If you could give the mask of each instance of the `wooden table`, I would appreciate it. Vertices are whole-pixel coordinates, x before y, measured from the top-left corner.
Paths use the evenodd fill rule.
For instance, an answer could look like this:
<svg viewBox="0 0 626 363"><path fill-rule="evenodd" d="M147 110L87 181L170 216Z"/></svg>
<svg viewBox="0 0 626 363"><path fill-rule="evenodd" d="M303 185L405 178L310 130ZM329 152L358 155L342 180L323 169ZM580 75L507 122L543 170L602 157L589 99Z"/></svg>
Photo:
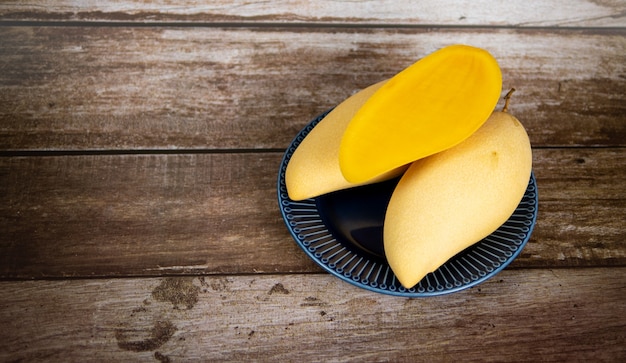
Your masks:
<svg viewBox="0 0 626 363"><path fill-rule="evenodd" d="M623 1L557 0L454 2L443 7L439 1L283 1L254 3L243 1L161 1L113 0L90 2L32 0L28 2L0 1L0 340L0 361L399 361L625 361L626 353L626 6ZM505 90L516 87L510 110L525 124L532 142L540 202L536 229L518 259L493 279L465 291L439 297L409 299L373 293L344 282L323 271L299 249L283 223L276 201L276 180L280 160L289 142L307 122L361 88L389 77L434 50L456 42L487 48L501 63Z"/></svg>

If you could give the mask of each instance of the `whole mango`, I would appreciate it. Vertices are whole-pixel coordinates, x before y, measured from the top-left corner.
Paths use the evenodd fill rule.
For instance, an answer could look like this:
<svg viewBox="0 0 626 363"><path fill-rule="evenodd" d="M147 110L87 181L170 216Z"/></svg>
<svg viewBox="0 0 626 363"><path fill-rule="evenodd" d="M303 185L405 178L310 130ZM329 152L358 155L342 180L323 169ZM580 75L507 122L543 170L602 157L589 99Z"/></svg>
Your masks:
<svg viewBox="0 0 626 363"><path fill-rule="evenodd" d="M414 162L402 177L393 193L385 215L384 228L384 251L390 266L403 286L410 288L453 256L492 233L510 217L523 197L530 178L532 163L531 145L527 133L519 121L507 112L494 112L481 128L464 141L449 149Z"/></svg>

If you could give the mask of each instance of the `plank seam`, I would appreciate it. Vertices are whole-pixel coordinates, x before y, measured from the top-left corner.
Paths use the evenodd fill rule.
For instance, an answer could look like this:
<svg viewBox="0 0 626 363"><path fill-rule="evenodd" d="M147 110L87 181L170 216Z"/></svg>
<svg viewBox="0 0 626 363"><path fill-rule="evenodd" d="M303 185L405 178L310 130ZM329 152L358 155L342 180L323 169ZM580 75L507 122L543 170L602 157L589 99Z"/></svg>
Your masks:
<svg viewBox="0 0 626 363"><path fill-rule="evenodd" d="M85 156L128 155L162 155L185 154L242 154L265 153L284 153L286 149L280 148L268 148L264 149L244 148L227 148L223 149L128 149L80 150L8 150L0 151L0 157L29 157L62 156Z"/></svg>
<svg viewBox="0 0 626 363"><path fill-rule="evenodd" d="M58 21L14 20L0 20L0 27L118 27L139 28L156 27L201 28L246 28L251 29L258 28L263 29L274 28L278 29L282 28L289 29L299 28L320 29L424 29L445 29L460 30L464 29L475 30L494 30L503 29L526 30L557 31L569 31L604 32L609 33L626 31L626 27L602 27L594 26L590 27L574 26L535 26L513 25L483 25L439 24L421 24L399 23L390 24L384 23L350 23L284 22L211 22L151 21Z"/></svg>
<svg viewBox="0 0 626 363"><path fill-rule="evenodd" d="M69 275L47 276L27 276L22 277L4 276L0 277L0 282L35 281L54 281L79 280L127 279L165 278L202 277L250 277L266 276L324 275L334 277L325 271L280 272L254 273L256 272L228 273L208 273L188 272L168 274L129 274L123 275L119 274L103 275ZM524 267L510 266L502 271L544 270L548 271L555 270L565 270L606 269L626 269L626 265L618 264L612 265L595 265L573 266L532 266Z"/></svg>
<svg viewBox="0 0 626 363"><path fill-rule="evenodd" d="M192 154L243 154L266 153L284 153L286 148L225 148L223 149L108 149L96 150L92 149L80 150L0 150L0 158L19 157L35 157L58 156L85 156L128 155L159 155ZM533 146L533 150L540 150L581 149L625 149L626 145L574 145L552 146Z"/></svg>

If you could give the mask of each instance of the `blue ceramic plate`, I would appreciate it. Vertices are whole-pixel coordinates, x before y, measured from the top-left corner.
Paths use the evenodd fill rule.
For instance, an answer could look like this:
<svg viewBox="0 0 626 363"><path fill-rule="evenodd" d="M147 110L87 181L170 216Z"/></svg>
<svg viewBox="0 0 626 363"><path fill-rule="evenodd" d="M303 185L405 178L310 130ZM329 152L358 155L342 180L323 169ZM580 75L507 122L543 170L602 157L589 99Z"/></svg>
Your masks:
<svg viewBox="0 0 626 363"><path fill-rule="evenodd" d="M330 193L319 197L302 201L292 201L288 196L285 184L285 173L288 162L302 140L328 112L326 112L312 121L298 134L284 154L278 177L278 200L284 221L296 242L310 258L327 271L346 282L371 291L385 294L409 297L422 297L440 295L459 291L476 285L492 277L502 270L517 257L529 239L536 221L538 198L535 176L531 175L525 195L513 215L491 235L456 255L435 271L429 274L415 286L409 289L404 288L395 277L384 256L382 237L382 227L385 210L397 180Z"/></svg>

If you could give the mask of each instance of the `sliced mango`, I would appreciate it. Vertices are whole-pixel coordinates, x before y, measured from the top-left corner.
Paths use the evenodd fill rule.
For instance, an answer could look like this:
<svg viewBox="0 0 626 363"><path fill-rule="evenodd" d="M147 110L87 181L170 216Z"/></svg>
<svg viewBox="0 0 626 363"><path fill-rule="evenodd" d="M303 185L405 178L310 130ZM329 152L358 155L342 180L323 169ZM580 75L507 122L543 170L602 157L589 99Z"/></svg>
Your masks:
<svg viewBox="0 0 626 363"><path fill-rule="evenodd" d="M492 233L510 217L523 197L530 178L532 163L531 145L525 129L516 118L505 112L494 112L482 127L467 139L454 147L412 163L394 190L386 212L384 224L384 248L386 257L392 270L402 285L410 289L430 272L435 270L456 254Z"/></svg>
<svg viewBox="0 0 626 363"><path fill-rule="evenodd" d="M399 167L456 145L471 135L485 122L493 110L500 96L502 84L501 72L496 60L486 50L464 45L453 45L441 49L423 58L396 75L374 93L358 110L343 133L339 149L339 165L343 176L348 182L358 184L375 178Z"/></svg>
<svg viewBox="0 0 626 363"><path fill-rule="evenodd" d="M334 191L393 178L401 174L407 168L399 168L388 173L382 174L371 180L360 183L351 183L344 178L339 166L339 148L342 137L348 124L358 110L386 81L382 81L360 91L348 98L337 106L318 123L303 140L292 155L286 168L285 181L289 197L293 200L302 200L315 197Z"/></svg>

